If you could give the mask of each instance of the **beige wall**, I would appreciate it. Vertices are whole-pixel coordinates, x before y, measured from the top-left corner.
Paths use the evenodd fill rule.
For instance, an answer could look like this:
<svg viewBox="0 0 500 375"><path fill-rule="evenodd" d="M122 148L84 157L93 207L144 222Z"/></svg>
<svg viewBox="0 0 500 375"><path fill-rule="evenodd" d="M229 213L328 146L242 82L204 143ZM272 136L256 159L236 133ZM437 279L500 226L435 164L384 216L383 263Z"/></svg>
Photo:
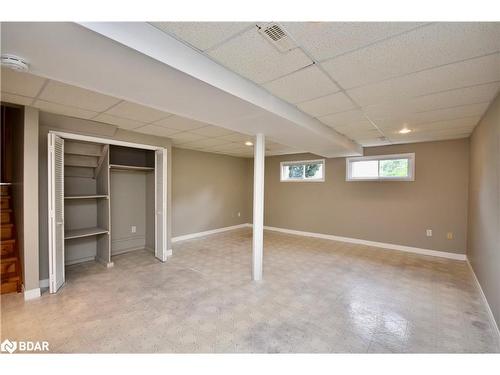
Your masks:
<svg viewBox="0 0 500 375"><path fill-rule="evenodd" d="M287 160L316 159L321 157L309 154L279 156L266 158L265 187L265 225L296 230L319 233L463 254L466 250L468 175L468 139L421 143L365 148L365 155L370 155L414 152L416 160L415 182L345 182L345 158L326 159L326 180L322 183L280 182L280 161ZM427 228L433 229L433 237L426 237L425 233ZM446 237L447 232L453 232L454 238L450 241Z"/></svg>
<svg viewBox="0 0 500 375"><path fill-rule="evenodd" d="M38 178L39 174L38 161L39 113L37 108L25 107L24 112L24 147L23 190L23 241L24 253L23 266L24 264L23 273L25 290L31 290L39 288L39 248L39 216L32 214L37 211L39 205L38 186Z"/></svg>
<svg viewBox="0 0 500 375"><path fill-rule="evenodd" d="M468 257L485 294L498 325L500 325L500 96L497 97L475 129L470 140L470 177L469 200L469 214Z"/></svg>
<svg viewBox="0 0 500 375"><path fill-rule="evenodd" d="M251 183L248 179L248 159L176 148L172 148L173 162L172 169L173 177L172 181L173 235L177 236L230 226L249 222L248 187Z"/></svg>
<svg viewBox="0 0 500 375"><path fill-rule="evenodd" d="M39 141L38 157L39 175L38 183L39 187L39 229L40 279L48 279L48 244L47 209L47 135L50 130L55 130L82 134L99 137L164 147L168 150L167 162L168 166L168 174L167 178L169 186L171 185L171 144L170 139L122 130L114 126L96 122L41 112L40 116ZM170 195L171 197L171 188L169 187L167 200L167 230L169 234L169 249L170 247L172 214Z"/></svg>

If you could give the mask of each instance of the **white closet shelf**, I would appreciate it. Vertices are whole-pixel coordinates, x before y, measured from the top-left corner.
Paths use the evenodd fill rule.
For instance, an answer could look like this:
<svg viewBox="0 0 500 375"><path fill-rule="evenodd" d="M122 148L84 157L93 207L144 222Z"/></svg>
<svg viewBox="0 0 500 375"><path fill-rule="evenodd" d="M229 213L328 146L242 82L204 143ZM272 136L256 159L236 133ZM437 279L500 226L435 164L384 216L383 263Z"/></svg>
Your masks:
<svg viewBox="0 0 500 375"><path fill-rule="evenodd" d="M109 231L103 228L95 227L91 228L88 228L72 230L65 230L65 239L70 239L86 237L101 234L109 233Z"/></svg>
<svg viewBox="0 0 500 375"><path fill-rule="evenodd" d="M152 171L156 168L152 167L146 167L130 166L126 165L110 164L109 168L112 169L121 169L128 170L147 171Z"/></svg>
<svg viewBox="0 0 500 375"><path fill-rule="evenodd" d="M106 195L96 194L94 195L75 195L65 196L64 199L91 199L106 198L106 199L110 196Z"/></svg>

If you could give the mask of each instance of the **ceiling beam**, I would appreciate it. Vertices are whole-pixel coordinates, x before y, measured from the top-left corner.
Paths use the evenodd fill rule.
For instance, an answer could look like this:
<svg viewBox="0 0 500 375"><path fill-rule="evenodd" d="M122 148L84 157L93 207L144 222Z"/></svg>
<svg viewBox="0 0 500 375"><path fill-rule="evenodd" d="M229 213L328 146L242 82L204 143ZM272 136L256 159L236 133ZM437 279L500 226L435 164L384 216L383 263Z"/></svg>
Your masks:
<svg viewBox="0 0 500 375"><path fill-rule="evenodd" d="M12 53L27 59L33 74L56 80L182 116L250 135L261 133L282 144L326 157L361 155L363 149L356 143L249 81L223 67L175 39L146 23L105 23L80 25L72 23L2 23L1 53Z"/></svg>

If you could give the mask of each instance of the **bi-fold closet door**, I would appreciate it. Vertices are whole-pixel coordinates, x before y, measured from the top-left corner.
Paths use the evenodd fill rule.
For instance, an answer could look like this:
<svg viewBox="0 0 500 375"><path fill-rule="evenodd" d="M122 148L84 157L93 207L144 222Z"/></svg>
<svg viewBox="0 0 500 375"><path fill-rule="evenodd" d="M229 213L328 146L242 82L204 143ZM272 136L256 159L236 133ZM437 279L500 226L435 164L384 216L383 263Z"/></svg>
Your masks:
<svg viewBox="0 0 500 375"><path fill-rule="evenodd" d="M64 189L65 163L64 139L54 133L49 133L48 138L48 203L49 213L48 217L49 239L49 287L50 293L55 293L65 283L65 193ZM167 260L169 254L167 246L167 149L157 149L155 155L155 257L163 262ZM111 249L110 240L111 236L109 199L103 196L110 194L109 187L109 146L105 145L107 163L103 163L104 168L100 168L99 175L106 173L97 182L96 200L97 204L97 226L94 232L97 243L95 260L111 267ZM71 241L86 230L66 230L66 240ZM67 196L70 202L87 197ZM71 217L68 216L66 226L70 225ZM68 205L68 209L73 209L74 205ZM68 211L68 215L73 213Z"/></svg>
<svg viewBox="0 0 500 375"><path fill-rule="evenodd" d="M48 138L48 217L49 259L49 287L50 293L54 293L63 285L65 280L64 245L64 140L56 135L49 133Z"/></svg>
<svg viewBox="0 0 500 375"><path fill-rule="evenodd" d="M164 262L167 260L168 253L167 244L167 206L166 204L167 200L167 186L166 182L167 170L167 154L166 149L161 149L155 151L155 257Z"/></svg>

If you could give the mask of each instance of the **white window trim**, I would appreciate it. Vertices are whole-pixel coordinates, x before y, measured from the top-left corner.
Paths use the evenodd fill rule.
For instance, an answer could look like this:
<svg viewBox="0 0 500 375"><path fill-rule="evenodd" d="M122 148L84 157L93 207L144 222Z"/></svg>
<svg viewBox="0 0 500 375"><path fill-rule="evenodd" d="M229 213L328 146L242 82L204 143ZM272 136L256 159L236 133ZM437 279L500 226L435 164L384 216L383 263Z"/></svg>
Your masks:
<svg viewBox="0 0 500 375"><path fill-rule="evenodd" d="M352 182L355 181L415 181L415 153L405 153L403 154L396 154L380 155L360 157L354 157L346 158L346 181ZM390 160L393 159L409 159L409 175L406 177L381 177L359 178L353 178L351 174L352 174L352 162L358 161L383 160Z"/></svg>
<svg viewBox="0 0 500 375"><path fill-rule="evenodd" d="M325 166L326 164L325 159L318 159L314 160L310 160L290 161L286 161L280 162L280 181L283 182L324 182L326 173ZM285 166L301 164L310 164L312 163L321 163L323 166L323 175L321 179L307 179L303 178L299 179L288 179L284 178L284 168Z"/></svg>

